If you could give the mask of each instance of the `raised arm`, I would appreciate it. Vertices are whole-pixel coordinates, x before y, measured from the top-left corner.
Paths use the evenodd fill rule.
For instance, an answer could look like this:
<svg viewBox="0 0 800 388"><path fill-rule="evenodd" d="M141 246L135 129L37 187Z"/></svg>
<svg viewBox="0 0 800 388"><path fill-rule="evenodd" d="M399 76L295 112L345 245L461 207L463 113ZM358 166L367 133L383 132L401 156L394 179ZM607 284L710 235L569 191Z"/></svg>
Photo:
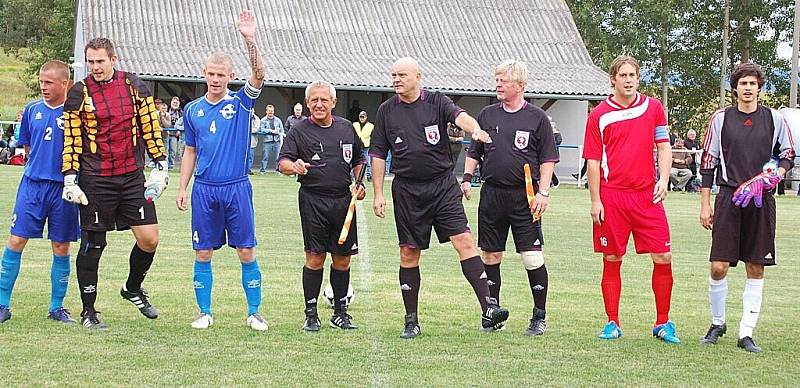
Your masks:
<svg viewBox="0 0 800 388"><path fill-rule="evenodd" d="M252 73L248 81L251 86L258 88L262 86L265 77L264 64L256 44L255 37L255 20L251 10L244 10L240 12L237 27L239 32L243 36Z"/></svg>

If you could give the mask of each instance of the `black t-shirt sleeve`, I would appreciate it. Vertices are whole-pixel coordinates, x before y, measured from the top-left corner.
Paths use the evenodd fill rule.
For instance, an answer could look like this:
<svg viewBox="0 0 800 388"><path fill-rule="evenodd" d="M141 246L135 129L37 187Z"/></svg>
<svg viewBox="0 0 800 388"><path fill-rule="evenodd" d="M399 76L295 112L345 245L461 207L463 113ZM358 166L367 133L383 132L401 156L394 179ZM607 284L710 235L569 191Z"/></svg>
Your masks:
<svg viewBox="0 0 800 388"><path fill-rule="evenodd" d="M444 123L451 122L455 124L455 120L458 115L459 114L464 111L464 110L455 104L450 98L443 94L441 94L439 105L440 123Z"/></svg>
<svg viewBox="0 0 800 388"><path fill-rule="evenodd" d="M370 140L370 155L382 159L386 160L389 150L389 146L386 133L387 132L386 123L386 106L382 105L378 110Z"/></svg>
<svg viewBox="0 0 800 388"><path fill-rule="evenodd" d="M545 115L545 119L541 120L538 127L535 132L536 144L539 146L538 159L539 164L551 162L559 162L559 154L556 146L555 137L549 121Z"/></svg>
<svg viewBox="0 0 800 388"><path fill-rule="evenodd" d="M360 164L365 164L365 159L363 155L363 143L352 125L349 126L352 130L354 138L353 147L353 155L351 161L351 165L354 167Z"/></svg>
<svg viewBox="0 0 800 388"><path fill-rule="evenodd" d="M279 154L279 161L285 159L294 162L299 158L299 150L297 136L297 131L290 131L285 138Z"/></svg>
<svg viewBox="0 0 800 388"><path fill-rule="evenodd" d="M467 156L473 159L482 160L485 150L484 143L478 142L472 139L468 148ZM486 107L479 112L479 113L476 119L478 121L480 128L488 128L485 122L486 112Z"/></svg>

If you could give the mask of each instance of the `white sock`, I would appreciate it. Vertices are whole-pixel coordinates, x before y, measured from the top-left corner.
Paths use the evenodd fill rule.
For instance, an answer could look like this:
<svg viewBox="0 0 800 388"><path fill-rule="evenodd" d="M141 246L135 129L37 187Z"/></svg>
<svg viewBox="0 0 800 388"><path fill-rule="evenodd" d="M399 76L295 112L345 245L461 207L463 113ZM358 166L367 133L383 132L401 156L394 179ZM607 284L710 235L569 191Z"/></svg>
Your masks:
<svg viewBox="0 0 800 388"><path fill-rule="evenodd" d="M712 324L717 325L723 325L726 321L726 303L728 291L728 287L727 276L719 280L715 280L709 276L709 300L711 308L712 320Z"/></svg>
<svg viewBox="0 0 800 388"><path fill-rule="evenodd" d="M748 279L747 278L743 295L743 313L739 330L739 338L749 337L753 337L753 331L756 326L758 320L762 302L762 296L764 281L764 279Z"/></svg>

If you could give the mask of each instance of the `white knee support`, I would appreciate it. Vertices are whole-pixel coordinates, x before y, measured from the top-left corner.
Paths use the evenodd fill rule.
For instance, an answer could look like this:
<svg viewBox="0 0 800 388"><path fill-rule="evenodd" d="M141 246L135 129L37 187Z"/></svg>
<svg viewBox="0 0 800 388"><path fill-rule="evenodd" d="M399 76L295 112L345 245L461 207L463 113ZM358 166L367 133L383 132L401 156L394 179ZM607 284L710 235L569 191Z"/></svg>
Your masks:
<svg viewBox="0 0 800 388"><path fill-rule="evenodd" d="M526 270L534 270L543 266L544 264L544 256L542 251L525 251L521 252L521 256L523 264Z"/></svg>

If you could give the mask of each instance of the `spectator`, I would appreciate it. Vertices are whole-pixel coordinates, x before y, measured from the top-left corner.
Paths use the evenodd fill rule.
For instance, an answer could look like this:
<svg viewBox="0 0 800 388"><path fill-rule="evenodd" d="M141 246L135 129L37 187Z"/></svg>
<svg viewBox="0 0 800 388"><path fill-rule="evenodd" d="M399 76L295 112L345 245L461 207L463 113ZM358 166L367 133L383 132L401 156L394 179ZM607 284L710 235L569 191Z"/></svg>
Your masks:
<svg viewBox="0 0 800 388"><path fill-rule="evenodd" d="M697 134L694 129L690 129L687 133L687 137L684 141L684 147L689 150L697 151L702 149L702 145L697 139ZM699 157L697 153L692 153L692 162L690 166L690 170L692 171L692 178L687 186L687 191L693 192L697 191L695 185L691 182L695 182L694 181L697 176L697 161Z"/></svg>
<svg viewBox="0 0 800 388"><path fill-rule="evenodd" d="M275 171L278 171L277 166L277 160L280 149L281 140L284 135L284 128L281 119L274 115L274 105L266 105L266 115L261 119L260 126L258 133L263 139L263 154L260 171L260 174L266 174L268 165L271 159L275 166Z"/></svg>
<svg viewBox="0 0 800 388"><path fill-rule="evenodd" d="M20 130L23 111L17 111L15 123L8 125L3 135L3 140L7 140L5 146L9 147L12 154L14 153L14 149L16 148Z"/></svg>
<svg viewBox="0 0 800 388"><path fill-rule="evenodd" d="M358 115L358 121L353 122L353 126L363 145L362 149L366 164L367 171L365 172L368 182L371 178L371 166L369 153L369 149L371 134L374 128L373 123L369 122L367 113L365 111L361 111Z"/></svg>
<svg viewBox="0 0 800 388"><path fill-rule="evenodd" d="M556 123L552 117L552 116L548 115L548 117L552 130L554 134L555 146L559 146L563 141L562 135L561 135ZM554 170L551 178L551 182L550 186L554 188L558 188L559 184L559 180Z"/></svg>
<svg viewBox="0 0 800 388"><path fill-rule="evenodd" d="M303 108L302 104L298 102L294 106L293 110L293 114L286 119L286 123L284 137L291 131L292 126L307 118L302 115Z"/></svg>
<svg viewBox="0 0 800 388"><path fill-rule="evenodd" d="M181 160L183 144L181 137L182 133L178 128L177 123L182 120L181 99L177 96L173 96L170 101L167 113L171 124L169 128L166 128L168 137L165 137L165 143L168 153L168 165L169 169L172 169L177 161Z"/></svg>
<svg viewBox="0 0 800 388"><path fill-rule="evenodd" d="M159 112L159 122L162 128L162 138L165 144L167 151L168 169L173 169L175 160L176 144L172 144L178 140L174 136L174 126L168 111L168 105L163 102L157 105Z"/></svg>
<svg viewBox="0 0 800 388"><path fill-rule="evenodd" d="M447 122L447 130L449 141L451 154L451 158L454 164L458 162L461 152L463 148L464 131L451 122Z"/></svg>
<svg viewBox="0 0 800 388"><path fill-rule="evenodd" d="M252 168L254 160L255 150L258 144L258 134L260 127L261 119L253 112L251 116L251 130L250 147L248 151L248 175L254 175Z"/></svg>
<svg viewBox="0 0 800 388"><path fill-rule="evenodd" d="M689 167L693 161L693 154L686 152L674 152L680 150L687 150L682 139L676 137L675 144L673 145L673 157L672 166L670 172L670 182L673 187L673 191L683 191L692 176L692 172Z"/></svg>

